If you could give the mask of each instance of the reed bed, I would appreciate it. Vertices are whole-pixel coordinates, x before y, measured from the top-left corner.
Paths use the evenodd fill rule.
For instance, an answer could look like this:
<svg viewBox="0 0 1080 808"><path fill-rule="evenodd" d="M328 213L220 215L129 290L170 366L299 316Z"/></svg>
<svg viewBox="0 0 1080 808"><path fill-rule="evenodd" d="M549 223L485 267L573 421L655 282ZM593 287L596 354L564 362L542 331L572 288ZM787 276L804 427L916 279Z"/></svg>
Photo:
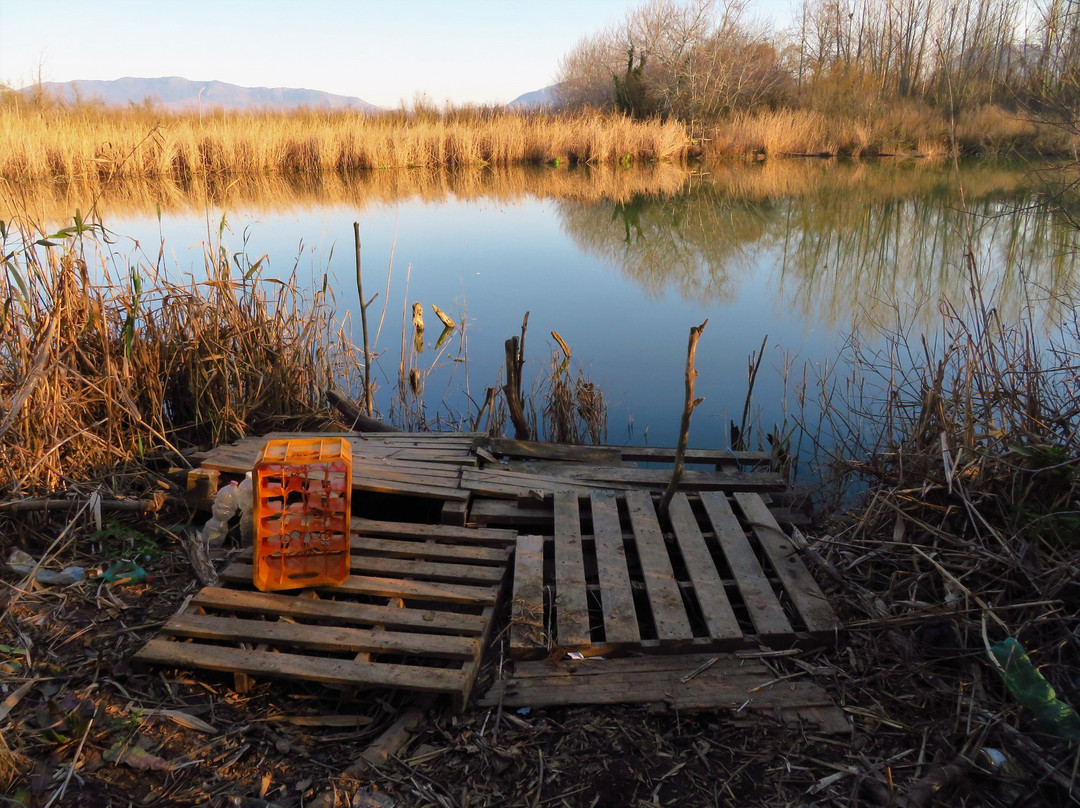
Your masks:
<svg viewBox="0 0 1080 808"><path fill-rule="evenodd" d="M322 289L305 294L295 282L263 283L257 263L235 270L225 249L207 248L205 281L177 281L153 265L111 266L95 248L94 229L79 222L45 248L31 231L4 232L5 272L0 279L0 398L7 403L0 425L0 489L8 495L57 490L132 462L145 462L166 452L177 463L184 448L228 441L249 433L330 423L321 397L329 385L350 377L358 366L357 354L333 316L332 303Z"/></svg>
<svg viewBox="0 0 1080 808"><path fill-rule="evenodd" d="M738 113L716 124L708 134L709 153L763 157L798 156L910 156L942 159L954 150L963 155L1010 154L1072 155L1080 143L1080 138L1064 129L989 105L965 109L954 117L934 108L913 104L897 104L867 115L844 114L834 115L815 109L752 110Z"/></svg>
<svg viewBox="0 0 1080 808"><path fill-rule="evenodd" d="M0 177L15 179L47 178L77 180L123 176L164 177L180 180L224 174L337 172L404 167L448 167L526 163L610 164L682 160L692 146L682 125L673 121L635 121L623 116L590 112L552 116L492 112L474 117L381 115L312 112L188 115L153 115L144 111L105 111L89 108L32 110L0 107Z"/></svg>

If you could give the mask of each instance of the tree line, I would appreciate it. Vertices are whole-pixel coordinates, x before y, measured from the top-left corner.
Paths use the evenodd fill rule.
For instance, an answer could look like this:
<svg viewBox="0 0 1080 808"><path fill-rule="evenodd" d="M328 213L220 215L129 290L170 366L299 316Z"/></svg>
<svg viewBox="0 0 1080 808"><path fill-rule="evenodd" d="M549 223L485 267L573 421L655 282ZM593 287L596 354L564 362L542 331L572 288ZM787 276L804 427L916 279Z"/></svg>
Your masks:
<svg viewBox="0 0 1080 808"><path fill-rule="evenodd" d="M1080 101L1080 0L803 0L794 8L790 27L780 32L752 16L750 0L648 0L618 23L584 38L560 60L556 96L563 106L614 108L636 117L673 116L686 121L705 121L759 106L813 108L838 115L873 114L879 107L909 98L952 110L987 104L1030 109L1071 120Z"/></svg>

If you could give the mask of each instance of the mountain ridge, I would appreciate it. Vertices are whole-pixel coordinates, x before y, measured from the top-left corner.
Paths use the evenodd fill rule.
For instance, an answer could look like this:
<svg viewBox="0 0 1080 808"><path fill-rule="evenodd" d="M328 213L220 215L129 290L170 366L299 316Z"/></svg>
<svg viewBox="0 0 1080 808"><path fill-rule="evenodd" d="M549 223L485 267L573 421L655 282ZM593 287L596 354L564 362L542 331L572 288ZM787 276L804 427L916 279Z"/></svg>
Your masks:
<svg viewBox="0 0 1080 808"><path fill-rule="evenodd" d="M76 80L65 82L45 82L20 90L25 94L39 88L65 102L98 101L108 106L124 106L143 103L148 100L161 108L171 111L188 111L196 109L223 109L230 110L310 108L325 109L355 109L376 113L380 108L360 98L301 88L246 87L216 80L198 81L173 76L156 78L124 77L113 80Z"/></svg>

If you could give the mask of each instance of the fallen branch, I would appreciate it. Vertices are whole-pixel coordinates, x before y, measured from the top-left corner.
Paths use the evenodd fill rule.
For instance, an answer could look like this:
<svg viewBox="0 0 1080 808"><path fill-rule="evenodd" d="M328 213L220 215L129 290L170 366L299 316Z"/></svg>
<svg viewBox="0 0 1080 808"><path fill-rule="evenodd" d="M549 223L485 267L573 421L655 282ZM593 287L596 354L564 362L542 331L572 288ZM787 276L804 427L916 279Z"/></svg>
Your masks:
<svg viewBox="0 0 1080 808"><path fill-rule="evenodd" d="M352 401L332 389L327 389L326 394L328 402L343 415L352 425L352 429L364 432L401 432L397 428L364 414Z"/></svg>

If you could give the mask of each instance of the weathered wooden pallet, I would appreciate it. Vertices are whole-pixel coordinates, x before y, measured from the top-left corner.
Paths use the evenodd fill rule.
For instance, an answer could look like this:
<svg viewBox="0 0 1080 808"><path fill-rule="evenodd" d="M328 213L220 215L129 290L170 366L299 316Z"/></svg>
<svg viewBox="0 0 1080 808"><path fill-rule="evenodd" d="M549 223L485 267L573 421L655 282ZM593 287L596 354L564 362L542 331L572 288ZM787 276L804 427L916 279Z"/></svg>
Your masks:
<svg viewBox="0 0 1080 808"><path fill-rule="evenodd" d="M135 657L142 662L223 671L257 677L295 678L348 687L390 687L451 695L458 710L465 706L477 674L509 562L514 531L356 520L351 541L351 575L341 586L268 593L253 591L250 558L233 563L222 572L222 586L203 588Z"/></svg>
<svg viewBox="0 0 1080 808"><path fill-rule="evenodd" d="M850 723L823 688L810 681L780 678L759 660L729 655L689 654L577 660L569 659L515 662L511 672L496 680L492 687L476 701L478 706L531 707L626 703L662 703L681 712L724 709L732 711L734 716L766 713L781 720L807 722L826 734L850 732Z"/></svg>
<svg viewBox="0 0 1080 808"><path fill-rule="evenodd" d="M526 658L565 648L590 656L617 651L692 651L764 646L778 648L834 642L839 626L832 607L757 493L736 491L730 500L724 492L702 491L696 498L677 492L665 520L659 517L653 495L643 491L595 492L583 497L572 491L554 495L554 536L524 535L517 537L510 640L511 657Z"/></svg>
<svg viewBox="0 0 1080 808"><path fill-rule="evenodd" d="M246 438L231 444L217 447L197 458L204 468L239 474L250 471L266 441L272 439L327 437L344 437L351 445L354 490L388 494L406 495L450 501L466 501L470 493L459 486L461 468L475 466L477 459L473 449L480 435L473 433L327 433L273 433L265 436Z"/></svg>

